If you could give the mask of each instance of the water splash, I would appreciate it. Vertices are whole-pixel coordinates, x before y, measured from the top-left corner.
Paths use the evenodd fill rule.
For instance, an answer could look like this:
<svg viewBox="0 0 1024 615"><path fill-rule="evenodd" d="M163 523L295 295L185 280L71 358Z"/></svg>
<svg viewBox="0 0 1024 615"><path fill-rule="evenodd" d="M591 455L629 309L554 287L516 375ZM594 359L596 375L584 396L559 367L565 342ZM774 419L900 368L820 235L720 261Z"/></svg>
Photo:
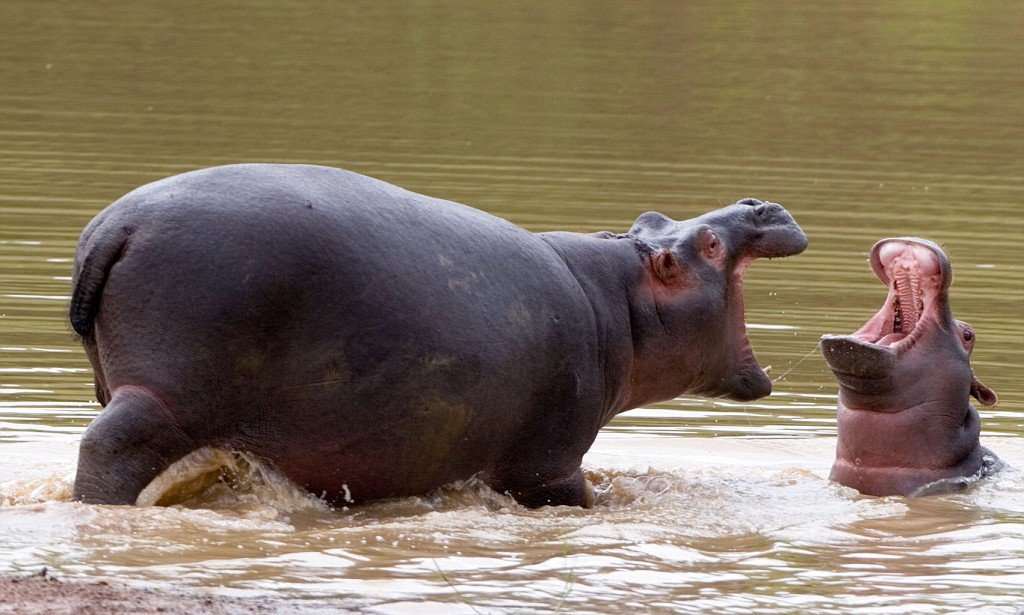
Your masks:
<svg viewBox="0 0 1024 615"><path fill-rule="evenodd" d="M12 506L38 504L49 502L65 502L71 500L73 483L70 477L62 473L54 473L45 477L18 479L0 484L0 506L7 507Z"/></svg>
<svg viewBox="0 0 1024 615"><path fill-rule="evenodd" d="M327 503L309 493L249 453L214 447L204 447L193 452L174 463L152 481L138 496L136 504L140 506L166 506L179 504L191 507L222 509L257 503L272 507L282 512L325 511L331 509Z"/></svg>

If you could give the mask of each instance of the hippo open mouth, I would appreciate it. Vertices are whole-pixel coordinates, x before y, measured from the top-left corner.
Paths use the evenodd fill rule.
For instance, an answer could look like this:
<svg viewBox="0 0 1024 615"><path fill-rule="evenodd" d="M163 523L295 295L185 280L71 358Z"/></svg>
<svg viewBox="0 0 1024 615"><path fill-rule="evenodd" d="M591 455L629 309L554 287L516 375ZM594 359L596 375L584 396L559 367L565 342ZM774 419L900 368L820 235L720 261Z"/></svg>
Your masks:
<svg viewBox="0 0 1024 615"><path fill-rule="evenodd" d="M939 298L943 296L951 281L949 262L939 247L930 241L914 238L882 240L875 245L871 252L870 261L874 272L889 288L888 297L879 312L851 336L861 341L896 350L901 347L912 344L921 323L933 314Z"/></svg>
<svg viewBox="0 0 1024 615"><path fill-rule="evenodd" d="M897 356L910 348L921 335L927 323L937 318L952 279L951 267L947 257L938 245L928 240L907 237L883 239L872 248L869 259L874 272L888 287L888 295L880 310L859 329L850 335L823 335L822 342L825 357L833 371L863 377L882 377L886 375Z"/></svg>

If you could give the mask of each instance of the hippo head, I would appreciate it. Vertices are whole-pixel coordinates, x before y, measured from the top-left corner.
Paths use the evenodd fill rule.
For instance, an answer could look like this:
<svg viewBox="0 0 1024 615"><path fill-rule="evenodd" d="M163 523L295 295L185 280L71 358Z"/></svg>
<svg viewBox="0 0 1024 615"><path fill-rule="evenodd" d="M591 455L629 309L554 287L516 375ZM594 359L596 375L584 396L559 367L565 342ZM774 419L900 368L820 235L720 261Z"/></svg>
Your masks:
<svg viewBox="0 0 1024 615"><path fill-rule="evenodd" d="M859 408L893 412L914 407L927 399L966 400L968 393L985 405L995 404L996 394L976 378L969 365L969 357L975 342L974 330L968 324L954 319L948 299L948 290L952 281L952 269L948 257L937 244L924 239L908 237L883 239L873 246L869 259L873 271L888 288L888 295L880 310L857 331L849 335L824 335L821 341L823 354L841 387L845 402Z"/></svg>
<svg viewBox="0 0 1024 615"><path fill-rule="evenodd" d="M638 217L629 233L645 250L647 270L644 297L633 309L634 370L633 375L634 397L641 403L674 397L680 393L719 396L741 401L751 400L771 394L771 382L756 360L746 333L742 287L744 274L753 259L790 256L804 251L808 238L787 211L777 204L746 198L737 203L690 220L676 221L651 211Z"/></svg>
<svg viewBox="0 0 1024 615"><path fill-rule="evenodd" d="M947 293L952 281L951 263L938 245L919 238L898 238L879 241L869 253L872 270L889 289L884 305L865 325L850 335L824 335L821 341L822 351L839 384L836 457L829 478L868 495L917 495L963 488L968 477L977 476L985 469L987 450L979 445L980 417L968 401L971 395L987 406L996 402L996 394L975 377L968 361L976 340L972 327L953 318Z"/></svg>

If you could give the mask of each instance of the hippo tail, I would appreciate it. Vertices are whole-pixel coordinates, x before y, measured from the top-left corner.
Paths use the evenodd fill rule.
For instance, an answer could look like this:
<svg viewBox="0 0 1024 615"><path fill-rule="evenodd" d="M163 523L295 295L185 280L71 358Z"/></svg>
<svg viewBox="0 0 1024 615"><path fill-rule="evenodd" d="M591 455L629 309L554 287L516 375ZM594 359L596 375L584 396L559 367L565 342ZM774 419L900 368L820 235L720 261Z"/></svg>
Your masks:
<svg viewBox="0 0 1024 615"><path fill-rule="evenodd" d="M89 336L93 330L95 317L99 309L100 298L111 268L120 259L128 244L131 229L117 225L104 225L102 220L98 218L91 227L86 229L80 241L73 274L72 293L69 315L72 327L83 338Z"/></svg>

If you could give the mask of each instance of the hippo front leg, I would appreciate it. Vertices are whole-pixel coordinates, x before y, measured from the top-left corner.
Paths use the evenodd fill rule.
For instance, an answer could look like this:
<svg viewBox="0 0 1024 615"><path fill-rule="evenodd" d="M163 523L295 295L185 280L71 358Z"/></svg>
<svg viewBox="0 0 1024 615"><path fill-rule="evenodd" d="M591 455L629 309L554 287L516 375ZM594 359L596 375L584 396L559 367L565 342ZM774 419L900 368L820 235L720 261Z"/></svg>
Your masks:
<svg viewBox="0 0 1024 615"><path fill-rule="evenodd" d="M511 495L518 503L529 508L538 508L544 506L575 506L590 508L594 506L595 498L593 486L583 475L581 468L577 468L567 476L547 480L543 480L544 473L536 472L532 476L522 475L488 481L491 487L497 491Z"/></svg>
<svg viewBox="0 0 1024 615"><path fill-rule="evenodd" d="M566 478L546 482L542 484L509 491L516 501L529 508L537 508L543 506L578 506L586 508L593 507L595 500L593 485L583 476L582 469L578 469Z"/></svg>
<svg viewBox="0 0 1024 615"><path fill-rule="evenodd" d="M102 412L90 425L83 437L80 447L77 471L73 491L73 499L88 503L107 504L134 504L140 492L173 462L199 447L196 441L184 430L174 414L162 401L143 388L129 386L118 389Z"/></svg>

